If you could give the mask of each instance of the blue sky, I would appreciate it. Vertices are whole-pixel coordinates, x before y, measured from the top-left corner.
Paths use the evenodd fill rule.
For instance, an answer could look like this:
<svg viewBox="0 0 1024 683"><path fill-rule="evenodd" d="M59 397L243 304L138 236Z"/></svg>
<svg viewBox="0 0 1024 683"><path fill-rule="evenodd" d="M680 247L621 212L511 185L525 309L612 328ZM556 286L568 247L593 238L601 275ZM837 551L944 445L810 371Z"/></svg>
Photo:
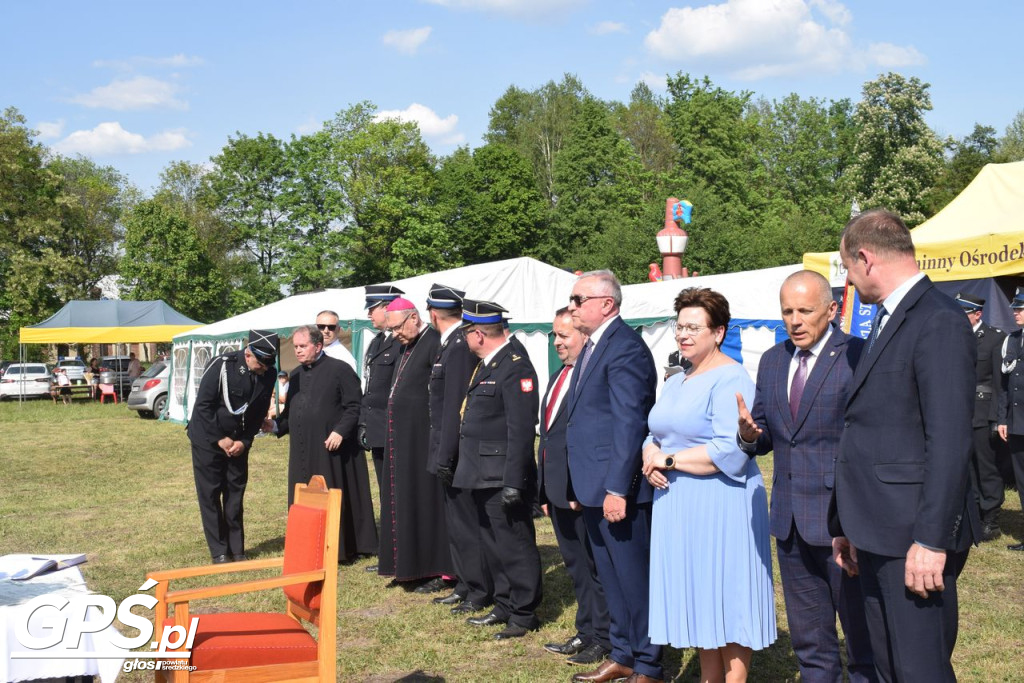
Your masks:
<svg viewBox="0 0 1024 683"><path fill-rule="evenodd" d="M1007 0L946 1L724 0L711 3L649 0L403 0L226 3L213 1L5 3L0 12L0 107L16 106L44 143L64 154L82 154L124 172L137 187L149 193L166 164L177 159L205 163L236 133L270 133L283 138L312 131L352 103L370 99L381 111L417 120L429 145L441 155L461 144L480 145L490 107L509 85L531 89L571 71L597 97L625 101L639 79L663 93L665 74L709 75L718 86L776 99L794 91L803 97L859 99L863 83L891 70L929 82L934 109L927 119L940 135L967 136L976 122L995 127L999 136L1024 105L1020 29L1024 22L1024 4Z"/></svg>

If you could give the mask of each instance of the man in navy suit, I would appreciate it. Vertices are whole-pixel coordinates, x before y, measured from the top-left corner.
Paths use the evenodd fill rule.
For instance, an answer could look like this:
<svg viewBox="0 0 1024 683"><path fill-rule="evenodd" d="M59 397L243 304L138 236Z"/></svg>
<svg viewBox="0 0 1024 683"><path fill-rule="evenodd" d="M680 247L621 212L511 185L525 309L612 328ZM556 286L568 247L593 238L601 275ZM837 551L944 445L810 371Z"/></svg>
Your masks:
<svg viewBox="0 0 1024 683"><path fill-rule="evenodd" d="M740 447L750 455L763 455L774 451L774 472L771 502L771 532L775 539L792 643L803 681L838 683L844 679L835 621L838 613L846 639L848 669L851 681L876 681L858 577L845 575L832 558L831 537L827 529L827 511L831 497L845 407L853 374L864 343L831 326L837 309L828 281L818 273L804 270L791 274L780 289L781 314L789 337L765 353L759 363L754 407L748 411L741 394L737 394L740 414L738 435Z"/></svg>
<svg viewBox="0 0 1024 683"><path fill-rule="evenodd" d="M847 224L840 239L840 257L863 302L879 304L875 325L852 379L847 403L830 518L835 559L849 572L859 572L876 669L882 681L956 681L951 661L958 626L957 578L965 563L971 541L980 536L977 506L968 487L977 346L962 310L918 269L911 234L899 217L882 209L862 213Z"/></svg>
<svg viewBox="0 0 1024 683"><path fill-rule="evenodd" d="M597 669L573 676L574 681L612 681L629 676L630 683L658 682L663 676L660 647L649 642L648 593L652 488L641 474L643 441L647 433L647 416L653 404L658 377L651 352L637 333L622 321L619 314L622 298L620 284L612 272L605 270L583 273L573 287L569 308L576 328L589 336L570 386L566 433L571 482L578 502L582 504L584 519L609 610L611 654Z"/></svg>
<svg viewBox="0 0 1024 683"><path fill-rule="evenodd" d="M577 603L576 634L563 643L550 643L543 646L550 652L569 656L567 661L572 664L595 664L602 661L610 650L608 609L600 583L582 512L570 482L566 448L567 399L574 367L588 337L573 326L572 316L566 307L557 311L553 324L555 350L564 365L551 376L548 392L541 403L538 478L539 499L545 514L549 515L566 569L572 580Z"/></svg>

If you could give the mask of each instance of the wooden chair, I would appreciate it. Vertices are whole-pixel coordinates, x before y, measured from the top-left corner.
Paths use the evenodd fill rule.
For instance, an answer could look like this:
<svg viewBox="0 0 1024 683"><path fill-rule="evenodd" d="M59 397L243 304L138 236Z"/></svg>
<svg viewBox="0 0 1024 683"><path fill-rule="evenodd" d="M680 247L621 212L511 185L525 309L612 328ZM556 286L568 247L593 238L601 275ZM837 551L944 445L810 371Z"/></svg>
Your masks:
<svg viewBox="0 0 1024 683"><path fill-rule="evenodd" d="M156 671L156 680L178 683L203 681L260 683L272 681L331 682L336 680L337 564L342 491L328 488L322 475L314 475L308 485L295 484L294 504L289 508L283 557L153 572L146 576L156 582L155 632L178 625L187 630L194 615L199 619L189 661L195 670ZM284 613L220 613L191 615L190 601L283 587L288 606ZM280 567L281 576L202 588L168 591L170 580ZM319 639L314 639L304 628L300 619L318 626Z"/></svg>

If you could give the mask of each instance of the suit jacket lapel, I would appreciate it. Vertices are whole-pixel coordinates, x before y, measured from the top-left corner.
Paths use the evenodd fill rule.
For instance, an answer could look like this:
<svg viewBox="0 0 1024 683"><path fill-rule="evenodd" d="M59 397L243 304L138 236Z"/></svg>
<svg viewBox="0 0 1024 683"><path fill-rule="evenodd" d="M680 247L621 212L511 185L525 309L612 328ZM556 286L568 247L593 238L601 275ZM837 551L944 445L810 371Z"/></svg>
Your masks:
<svg viewBox="0 0 1024 683"><path fill-rule="evenodd" d="M904 321L906 316L906 311L914 306L927 289L931 288L932 284L929 278L926 276L912 287L886 321L870 352L865 351L861 356L852 381L848 403L852 400L873 366L884 352L887 345Z"/></svg>
<svg viewBox="0 0 1024 683"><path fill-rule="evenodd" d="M789 404L789 371L793 355L796 349L795 345L788 338L784 343L786 354L785 359L780 359L775 370L776 375L774 383L775 389L775 404L783 420L783 424L790 424L792 421Z"/></svg>
<svg viewBox="0 0 1024 683"><path fill-rule="evenodd" d="M794 433L800 429L806 420L817 395L823 386L826 378L841 355L841 350L847 341L847 336L837 329L833 329L827 344L822 349L807 380L796 419L794 423Z"/></svg>
<svg viewBox="0 0 1024 683"><path fill-rule="evenodd" d="M582 392L583 385L593 374L594 370L605 351L611 338L623 323L620 317L609 325L592 351L584 373L578 375L575 371L570 385L571 395L565 398L570 400L569 410L570 414L575 407L576 400Z"/></svg>

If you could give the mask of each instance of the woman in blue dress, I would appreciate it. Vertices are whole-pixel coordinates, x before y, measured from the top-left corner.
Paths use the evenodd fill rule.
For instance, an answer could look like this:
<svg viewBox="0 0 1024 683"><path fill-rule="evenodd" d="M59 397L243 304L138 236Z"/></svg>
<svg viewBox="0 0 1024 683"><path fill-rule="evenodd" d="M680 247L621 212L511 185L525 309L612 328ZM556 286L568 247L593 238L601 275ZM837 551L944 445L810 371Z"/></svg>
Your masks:
<svg viewBox="0 0 1024 683"><path fill-rule="evenodd" d="M681 648L698 648L703 681L746 681L753 650L764 649L776 639L767 499L762 477L755 460L739 450L736 439L738 419L737 393L749 403L754 397L754 385L746 370L720 350L730 318L728 301L720 294L707 288L687 288L676 299L676 340L682 357L691 363L689 371L671 376L649 416L650 435L645 443L643 472L655 489L651 534L649 630L651 642Z"/></svg>

